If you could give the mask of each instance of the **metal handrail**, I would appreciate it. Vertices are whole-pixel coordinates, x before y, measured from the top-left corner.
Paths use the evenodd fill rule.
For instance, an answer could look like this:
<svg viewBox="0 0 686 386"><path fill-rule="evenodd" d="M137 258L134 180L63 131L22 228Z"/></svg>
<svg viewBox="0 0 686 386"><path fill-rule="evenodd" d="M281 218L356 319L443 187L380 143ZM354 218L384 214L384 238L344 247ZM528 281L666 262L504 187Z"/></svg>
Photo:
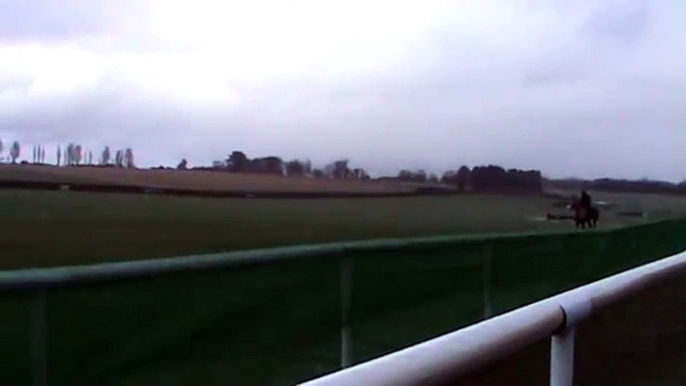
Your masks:
<svg viewBox="0 0 686 386"><path fill-rule="evenodd" d="M686 272L686 251L678 254L632 269L577 288L425 342L387 355L301 384L301 386L342 386L355 385L378 386L421 386L442 385L460 378L495 361L533 344L541 339L552 336L551 365L551 386L572 386L573 371L574 328L591 314L629 297L652 285L679 274Z"/></svg>

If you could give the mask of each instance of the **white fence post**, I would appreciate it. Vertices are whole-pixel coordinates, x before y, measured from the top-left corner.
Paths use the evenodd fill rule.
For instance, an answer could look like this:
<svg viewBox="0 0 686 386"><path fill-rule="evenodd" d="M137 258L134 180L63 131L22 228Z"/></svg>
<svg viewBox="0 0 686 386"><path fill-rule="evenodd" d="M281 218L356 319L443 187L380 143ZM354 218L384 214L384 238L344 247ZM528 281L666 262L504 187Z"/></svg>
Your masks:
<svg viewBox="0 0 686 386"><path fill-rule="evenodd" d="M341 342L340 365L344 369L352 364L352 340L350 322L350 315L352 299L353 275L353 258L349 256L343 256L341 259L340 274L340 290L341 312Z"/></svg>
<svg viewBox="0 0 686 386"><path fill-rule="evenodd" d="M46 386L48 383L47 377L48 371L48 365L47 342L48 338L47 313L47 304L46 293L42 291L34 293L32 301L31 328L31 367L33 375L33 386Z"/></svg>
<svg viewBox="0 0 686 386"><path fill-rule="evenodd" d="M559 333L552 336L551 343L550 385L551 386L573 386L574 366L574 349L575 331L574 327L567 327Z"/></svg>

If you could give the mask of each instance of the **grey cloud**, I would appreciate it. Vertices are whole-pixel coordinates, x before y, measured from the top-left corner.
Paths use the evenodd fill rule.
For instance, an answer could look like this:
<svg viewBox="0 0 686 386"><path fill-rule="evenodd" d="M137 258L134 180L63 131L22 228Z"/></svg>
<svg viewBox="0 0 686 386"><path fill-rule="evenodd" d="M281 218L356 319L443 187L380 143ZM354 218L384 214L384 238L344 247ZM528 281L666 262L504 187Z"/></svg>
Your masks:
<svg viewBox="0 0 686 386"><path fill-rule="evenodd" d="M615 2L605 6L590 15L584 24L581 29L582 33L588 34L592 38L596 39L601 38L610 38L617 41L630 43L642 37L649 25L650 21L651 10L650 6L651 2L641 1L630 1L628 2Z"/></svg>
<svg viewBox="0 0 686 386"><path fill-rule="evenodd" d="M285 157L308 157L321 164L345 156L377 173L393 173L402 167L424 168L435 173L464 164L501 163L511 167L538 168L553 176L585 176L650 177L681 180L686 174L680 167L686 160L680 145L686 142L686 101L681 95L686 82L686 57L677 37L685 31L679 20L686 12L675 3L651 3L649 9L638 3L608 6L591 2L563 2L524 10L515 17L521 17L523 25L516 30L502 30L483 36L442 24L417 40L403 62L364 75L336 78L299 77L272 83L236 83L244 103L234 108L208 109L152 98L130 84L103 81L97 88L85 93L35 102L24 110L0 118L0 133L15 135L29 142L83 141L92 146L135 146L138 160L144 164L174 163L183 156L195 164L208 163L235 149L244 149L249 155L274 154ZM13 87L21 87L22 81L4 79Z"/></svg>
<svg viewBox="0 0 686 386"><path fill-rule="evenodd" d="M122 0L114 2L110 1L90 0L0 0L0 42L35 41L56 41L100 34L120 30L123 25L131 25L133 21L145 17L147 9L144 2L139 0Z"/></svg>

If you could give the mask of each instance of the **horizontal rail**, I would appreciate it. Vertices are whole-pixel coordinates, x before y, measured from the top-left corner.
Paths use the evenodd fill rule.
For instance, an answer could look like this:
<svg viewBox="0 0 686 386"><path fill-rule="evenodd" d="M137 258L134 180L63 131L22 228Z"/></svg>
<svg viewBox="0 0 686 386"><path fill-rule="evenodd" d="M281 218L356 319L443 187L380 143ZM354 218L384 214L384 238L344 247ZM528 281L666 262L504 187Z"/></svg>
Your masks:
<svg viewBox="0 0 686 386"><path fill-rule="evenodd" d="M348 252L407 250L438 247L446 245L466 243L473 244L494 242L499 240L510 239L540 238L553 235L577 235L583 238L584 234L571 231L549 231L547 232L531 232L441 236L360 241L249 250L223 253L104 263L87 265L50 268L35 268L6 271L0 271L0 292L45 290L50 288L130 280L181 273L216 270L268 264L280 261L314 258L339 257ZM622 228L609 228L601 230L594 230L593 233L610 233ZM651 226L655 224L646 223L635 227Z"/></svg>
<svg viewBox="0 0 686 386"><path fill-rule="evenodd" d="M686 251L678 254L608 277L459 330L396 352L302 384L302 386L340 386L355 385L380 386L421 386L442 385L455 380L494 361L502 358L566 328L573 327L593 313L639 292L649 286L682 273L686 272Z"/></svg>
<svg viewBox="0 0 686 386"><path fill-rule="evenodd" d="M459 192L443 188L415 188L407 186L401 188L407 189L379 190L366 192L344 191L330 191L324 190L312 192L308 191L283 191L279 192L262 190L210 190L182 188L177 188L166 186L154 186L107 183L103 184L85 183L65 180L57 181L44 181L5 179L0 179L0 189L15 190L19 189L45 191L57 191L64 189L76 192L129 194L152 194L171 197L233 198L260 199L292 199L296 200L309 199L334 199L338 198L355 199L407 198L433 196L451 196L463 194Z"/></svg>

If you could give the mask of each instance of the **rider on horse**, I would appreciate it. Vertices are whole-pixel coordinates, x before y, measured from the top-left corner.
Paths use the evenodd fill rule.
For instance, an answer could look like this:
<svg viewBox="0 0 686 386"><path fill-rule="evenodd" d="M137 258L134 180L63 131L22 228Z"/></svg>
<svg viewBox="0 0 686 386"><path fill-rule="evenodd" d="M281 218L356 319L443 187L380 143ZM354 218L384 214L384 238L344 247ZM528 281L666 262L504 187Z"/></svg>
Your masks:
<svg viewBox="0 0 686 386"><path fill-rule="evenodd" d="M590 196L586 191L582 191L581 196L578 201L574 202L571 209L576 212L576 219L577 227L581 226L583 228L587 224L591 227L595 227L599 217L599 213L597 209L592 206L592 201Z"/></svg>

